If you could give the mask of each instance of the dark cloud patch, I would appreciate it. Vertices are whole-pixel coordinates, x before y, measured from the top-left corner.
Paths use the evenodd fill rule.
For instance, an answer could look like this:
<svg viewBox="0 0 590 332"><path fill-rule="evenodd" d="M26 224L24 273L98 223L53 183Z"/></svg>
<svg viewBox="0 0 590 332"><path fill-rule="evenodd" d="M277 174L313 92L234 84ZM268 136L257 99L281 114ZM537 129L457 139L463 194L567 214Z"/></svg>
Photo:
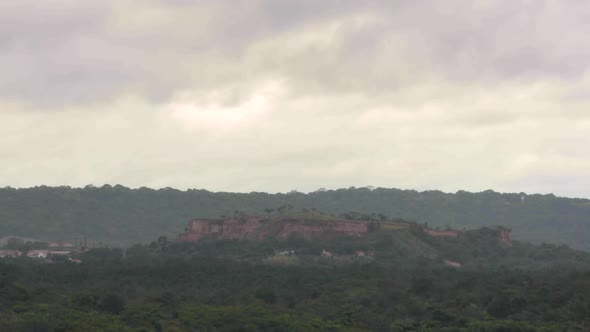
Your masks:
<svg viewBox="0 0 590 332"><path fill-rule="evenodd" d="M102 6L88 2L54 1L44 1L24 0L22 1L4 1L0 3L0 49L7 51L13 49L27 51L33 53L65 43L70 39L82 36L91 36L99 33L109 13L107 9Z"/></svg>
<svg viewBox="0 0 590 332"><path fill-rule="evenodd" d="M24 52L15 52L3 56L0 68L5 78L0 81L0 92L2 96L10 98L19 98L40 107L56 108L76 104L93 103L97 101L104 101L119 93L121 89L134 82L139 83L148 78L143 71L127 59L118 59L122 54L115 55L94 52L91 43L81 43L75 46L71 44L66 47L57 47L39 54ZM155 84L160 83L156 79Z"/></svg>
<svg viewBox="0 0 590 332"><path fill-rule="evenodd" d="M416 27L417 37L430 41L431 45L430 56L451 78L468 80L489 79L497 80L522 79L532 80L545 78L549 76L565 79L577 79L590 64L590 43L582 36L590 27L590 22L587 18L590 13L590 4L577 1L549 2L540 1L496 1L485 7L478 7L474 1L469 6L456 6L450 15L424 11L425 16Z"/></svg>
<svg viewBox="0 0 590 332"><path fill-rule="evenodd" d="M454 2L432 0L410 1L313 1L279 1L269 0L247 1L75 1L57 0L42 2L27 0L0 4L0 70L4 75L0 85L0 98L19 99L42 108L57 108L69 105L81 105L112 99L124 94L135 94L157 103L169 100L176 92L186 90L213 90L236 81L281 78L291 83L294 93L315 95L358 93L368 95L380 95L420 83L427 76L437 75L463 83L487 81L495 83L511 80L531 81L548 78L577 80L590 65L590 45L584 33L590 29L590 4L580 1L488 1ZM366 15L366 22L355 23L354 18Z"/></svg>

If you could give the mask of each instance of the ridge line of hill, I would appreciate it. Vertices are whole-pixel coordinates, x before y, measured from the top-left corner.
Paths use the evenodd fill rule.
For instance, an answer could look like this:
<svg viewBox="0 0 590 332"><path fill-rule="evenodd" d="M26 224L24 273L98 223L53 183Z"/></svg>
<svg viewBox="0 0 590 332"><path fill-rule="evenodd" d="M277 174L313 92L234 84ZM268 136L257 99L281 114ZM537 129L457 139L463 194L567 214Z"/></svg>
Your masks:
<svg viewBox="0 0 590 332"><path fill-rule="evenodd" d="M146 188L131 189L119 185L111 186L77 188L40 186L26 189L0 188L0 236L13 235L35 238L74 241L85 236L94 240L115 245L125 245L148 242L161 235L172 236L180 232L188 220L195 218L213 218L238 212L251 213L263 213L267 210L291 208L318 210L334 216L346 216L349 220L362 216L377 220L384 218L398 218L432 226L463 228L475 228L492 225L502 225L512 228L514 239L534 242L565 244L577 249L590 250L590 200L586 199L557 197L553 195L502 193L487 191L476 193L461 191L452 194L439 191L424 191L378 188L355 188L332 190L320 190L305 194L297 192L272 194L255 192L245 193L210 192L205 190L150 189Z"/></svg>

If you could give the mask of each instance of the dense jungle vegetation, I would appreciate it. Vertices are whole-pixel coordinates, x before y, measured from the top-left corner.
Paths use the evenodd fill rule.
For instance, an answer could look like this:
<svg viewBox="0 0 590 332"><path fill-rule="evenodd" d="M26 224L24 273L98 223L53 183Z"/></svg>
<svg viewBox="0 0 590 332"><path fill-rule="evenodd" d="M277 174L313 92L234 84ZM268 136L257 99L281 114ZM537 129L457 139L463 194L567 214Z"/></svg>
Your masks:
<svg viewBox="0 0 590 332"><path fill-rule="evenodd" d="M22 257L0 259L0 331L364 331L587 331L590 326L590 254L555 245L534 245L516 241L510 246L499 242L491 229L469 231L456 238L436 238L414 229L392 232L375 231L365 238L334 236L311 241L298 238L252 242L233 240L206 240L196 243L177 243L162 236L148 245L135 245L125 250L102 248L80 253L81 264L66 262L45 263ZM428 259L416 252L413 244L430 247L436 253ZM444 258L462 262L462 268L445 266ZM329 250L333 257L321 257L322 250ZM370 256L355 256L358 250L366 251Z"/></svg>
<svg viewBox="0 0 590 332"><path fill-rule="evenodd" d="M125 245L148 242L162 234L172 237L181 232L189 219L197 217L217 217L238 210L250 213L263 213L265 209L289 205L299 208L315 208L325 212L337 215L351 211L356 211L369 215L384 215L436 226L443 226L475 228L487 225L502 225L512 228L514 238L541 243L563 243L575 248L590 250L590 201L585 199L573 199L557 197L550 195L527 195L523 193L503 194L491 191L472 193L462 191L455 193L445 193L438 191L419 191L378 188L354 188L334 190L320 190L307 194L292 192L287 194L210 192L205 190L179 191L171 188L156 190L147 188L131 189L119 185L100 187L71 188L67 187L38 187L26 189L0 188L0 236L15 235L55 241L62 240L72 242L87 235L90 239L116 245Z"/></svg>

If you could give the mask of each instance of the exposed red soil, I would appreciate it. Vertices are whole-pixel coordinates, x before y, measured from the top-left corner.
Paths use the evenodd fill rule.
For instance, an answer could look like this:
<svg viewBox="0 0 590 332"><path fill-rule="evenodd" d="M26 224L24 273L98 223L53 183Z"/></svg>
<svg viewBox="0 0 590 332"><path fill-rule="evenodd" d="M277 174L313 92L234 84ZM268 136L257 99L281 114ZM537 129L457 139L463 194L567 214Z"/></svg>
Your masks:
<svg viewBox="0 0 590 332"><path fill-rule="evenodd" d="M362 236L368 232L368 227L366 223L350 221L340 221L336 222L326 221L314 221L313 224L304 221L294 220L289 220L273 222L262 222L258 217L248 217L236 219L233 218L222 220L195 219L190 221L188 227L187 231L179 236L179 240L184 241L196 241L207 236L213 236L224 239L263 239L271 235L286 238L293 235L309 238L317 237L325 234L332 233L354 236Z"/></svg>

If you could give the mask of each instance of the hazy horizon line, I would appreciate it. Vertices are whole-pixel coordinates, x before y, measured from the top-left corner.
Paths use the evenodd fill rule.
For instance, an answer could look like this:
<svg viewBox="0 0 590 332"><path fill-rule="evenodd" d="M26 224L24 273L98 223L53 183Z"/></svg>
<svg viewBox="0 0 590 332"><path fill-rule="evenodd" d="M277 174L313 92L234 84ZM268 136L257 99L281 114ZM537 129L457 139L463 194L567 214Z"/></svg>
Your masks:
<svg viewBox="0 0 590 332"><path fill-rule="evenodd" d="M419 193L438 192L455 195L460 193L477 194L491 192L503 195L517 194L527 196L551 196L558 198L590 200L590 198L578 196L579 197L558 195L552 192L547 193L522 191L518 192L511 192L499 191L492 189L488 189L480 191L472 191L460 189L454 192L437 189L423 189L392 187L379 187L370 185L362 186L354 186L335 188L331 188L321 187L312 191L300 191L296 189L288 191L221 191L214 191L203 188L197 188L195 187L182 189L168 186L162 187L139 186L139 187L128 186L121 184L110 184L106 183L101 185L88 184L84 186L58 185L60 186L40 184L42 185L17 187L8 185L0 188L4 190L9 189L20 190L24 190L40 188L56 188L83 189L111 187L111 188L120 187L131 190L145 189L155 191L172 190L181 192L198 191L204 191L212 193L221 193L244 194L260 193L272 195L287 195L302 194L306 195L314 193L347 190L365 189L369 191L380 190L397 190L407 192L415 192Z"/></svg>

